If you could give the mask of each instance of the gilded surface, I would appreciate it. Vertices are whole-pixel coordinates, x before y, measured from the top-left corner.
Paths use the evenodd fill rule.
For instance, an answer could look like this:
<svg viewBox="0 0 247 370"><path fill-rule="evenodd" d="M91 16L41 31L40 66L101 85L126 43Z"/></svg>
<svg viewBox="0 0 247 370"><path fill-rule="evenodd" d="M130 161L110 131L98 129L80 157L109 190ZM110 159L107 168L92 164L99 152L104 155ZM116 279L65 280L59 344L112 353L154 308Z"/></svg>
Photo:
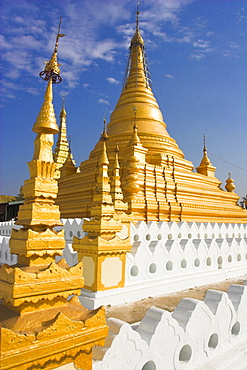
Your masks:
<svg viewBox="0 0 247 370"><path fill-rule="evenodd" d="M76 296L68 300L70 296L79 295L84 284L82 263L69 267L63 259L56 263L54 257L62 255L65 244L63 231L55 232L52 228L61 225L59 207L54 204L58 189L54 176L56 166L53 160L52 152L53 134L58 131L56 124L52 100L52 83L50 79L47 87L43 105L33 128L37 135L35 140L33 160L29 163L30 179L25 181L23 188L25 200L19 211L17 223L24 226L19 230L12 230L10 245L11 252L18 254L18 263L12 266L4 265L0 268L0 298L2 302L0 306L0 368L4 370L11 369L15 370L38 369L52 369L67 363L72 362L84 369L88 370L92 369L92 360L91 351L94 344L103 345L107 330L104 308L100 308L94 311L89 311L82 306Z"/></svg>
<svg viewBox="0 0 247 370"><path fill-rule="evenodd" d="M232 181L227 182L226 191L222 190L221 183L215 176L215 168L208 157L206 148L204 148L203 158L196 172L192 163L184 158L184 155L174 139L168 134L162 114L150 86L145 65L144 41L140 34L138 24L131 42L128 74L121 95L111 116L107 129L106 151L109 162L108 171L111 183L115 181L115 149L117 144L119 148L118 156L119 172L126 209L133 214L134 220L155 221L178 221L247 223L247 212L237 205L239 197L234 192L234 185ZM101 154L102 142L98 141L87 160L81 163L77 173L64 171L59 181L59 188L57 201L63 218L90 217L96 183L96 175L95 170L98 165L98 160ZM129 144L131 140L134 126L136 126L140 145L134 143L134 154L130 155Z"/></svg>
<svg viewBox="0 0 247 370"><path fill-rule="evenodd" d="M124 206L121 206L123 197L121 190L118 185L119 178L118 173L118 163L117 154L115 151L115 183L116 187L109 183L108 170L109 161L106 152L106 145L105 141L101 141L101 155L98 167L92 207L91 212L91 218L88 220L84 220L83 230L88 234L81 239L74 237L73 249L77 251L79 261L86 257L91 257L94 265L94 276L92 280L92 271L87 271L88 276L85 274L85 281L91 281L90 285L85 284L85 288L96 291L124 286L125 262L126 254L131 248L129 233L129 226L131 218L124 212L126 210ZM112 254L120 259L121 263L121 270L115 273L121 276L116 285L116 279L112 279L112 284L110 283L111 277L107 279L108 283L107 288L102 282L102 266L108 258L112 258ZM128 234L123 240L116 234L121 231L124 225L127 225L128 230ZM113 207L117 203L117 210ZM114 195L115 203L113 201L112 195Z"/></svg>
<svg viewBox="0 0 247 370"><path fill-rule="evenodd" d="M56 170L55 173L54 178L58 179L60 176L60 172L61 168L62 168L64 175L66 172L66 175L75 173L76 171L75 162L73 159L73 157L69 147L69 144L67 138L66 118L67 114L65 108L64 102L63 101L62 111L61 109L60 116L60 124L57 143L56 142L56 147L53 156L54 162L56 166Z"/></svg>

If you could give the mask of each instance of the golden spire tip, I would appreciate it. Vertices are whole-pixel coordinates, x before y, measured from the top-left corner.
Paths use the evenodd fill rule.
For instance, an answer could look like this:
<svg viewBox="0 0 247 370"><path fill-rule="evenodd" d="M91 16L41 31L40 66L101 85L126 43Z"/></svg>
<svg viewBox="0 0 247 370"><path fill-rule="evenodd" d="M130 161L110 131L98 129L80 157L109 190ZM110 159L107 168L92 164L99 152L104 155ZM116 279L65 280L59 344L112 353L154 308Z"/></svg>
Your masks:
<svg viewBox="0 0 247 370"><path fill-rule="evenodd" d="M61 83L62 79L60 75L60 71L59 67L60 65L57 60L57 56L58 44L59 38L65 36L65 34L60 34L60 32L62 17L60 17L59 25L58 28L58 32L56 38L55 46L54 51L50 60L44 64L46 64L44 71L40 72L39 76L46 81L48 81L52 78L52 83L56 84Z"/></svg>
<svg viewBox="0 0 247 370"><path fill-rule="evenodd" d="M137 6L136 14L136 18L137 24L139 22L139 18L140 10L139 9L140 5L140 1L138 1Z"/></svg>
<svg viewBox="0 0 247 370"><path fill-rule="evenodd" d="M205 133L203 137L204 147L204 152L206 149L206 135Z"/></svg>
<svg viewBox="0 0 247 370"><path fill-rule="evenodd" d="M100 138L101 139L99 140L104 142L109 140L108 137L106 130L106 119L104 114L103 125L104 123L103 131Z"/></svg>

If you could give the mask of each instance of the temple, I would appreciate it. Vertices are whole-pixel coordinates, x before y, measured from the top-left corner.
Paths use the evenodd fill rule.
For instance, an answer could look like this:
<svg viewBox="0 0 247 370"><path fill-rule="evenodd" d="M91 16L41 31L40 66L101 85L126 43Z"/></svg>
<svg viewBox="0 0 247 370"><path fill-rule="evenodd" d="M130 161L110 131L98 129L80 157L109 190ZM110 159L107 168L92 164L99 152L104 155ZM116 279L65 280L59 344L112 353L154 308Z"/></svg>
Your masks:
<svg viewBox="0 0 247 370"><path fill-rule="evenodd" d="M231 186L226 186L226 191L220 188L221 182L215 176L215 168L209 160L205 143L201 163L194 173L194 165L184 158L184 154L175 141L169 134L158 104L155 98L150 84L149 73L146 61L144 41L139 31L139 11L137 11L136 28L130 44L130 54L123 89L104 133L104 140L99 139L87 160L81 163L77 169L70 159L60 169L61 175L58 182L59 186L57 201L63 218L90 217L92 208L98 168L104 141L106 146L106 154L109 161L108 170L110 181L114 171L116 146L118 146L118 152L119 170L121 185L118 189L122 192L123 200L127 207L126 212L133 215L134 221L168 221L246 223L246 211L236 204L239 198L234 191L234 184L231 178Z"/></svg>
<svg viewBox="0 0 247 370"><path fill-rule="evenodd" d="M58 129L53 106L53 85L62 82L57 56L60 26L58 32L54 52L40 75L47 83L44 101L33 127L35 135L33 159L28 163L30 176L23 186L25 200L19 211L17 222L0 223L0 368L4 370L29 370L42 369L73 370L115 370L198 369L219 368L223 370L246 368L247 349L247 282L246 277L247 255L247 211L237 205L238 195L234 193L235 185L230 173L223 191L220 187L221 183L215 176L215 168L208 157L205 136L202 160L195 173L193 164L185 159L175 140L168 134L164 120L151 88L143 41L139 28L139 10L137 9L136 28L130 44L129 62L122 92L108 124L104 121L103 131L88 159L77 168L74 162L67 136L65 103L63 102ZM226 291L207 289L204 300L187 297L181 300L172 313L157 307L150 307L142 319L130 324L115 317L106 317L104 305L111 306L132 302L231 279L238 279ZM51 152L55 134L59 134L55 152Z"/></svg>

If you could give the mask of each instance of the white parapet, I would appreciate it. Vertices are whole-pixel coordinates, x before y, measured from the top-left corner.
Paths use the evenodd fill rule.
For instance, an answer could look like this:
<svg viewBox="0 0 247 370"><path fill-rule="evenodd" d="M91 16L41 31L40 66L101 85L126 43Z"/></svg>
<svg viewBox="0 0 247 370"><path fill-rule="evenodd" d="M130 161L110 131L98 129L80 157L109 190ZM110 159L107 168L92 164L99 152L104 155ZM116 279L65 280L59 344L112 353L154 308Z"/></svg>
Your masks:
<svg viewBox="0 0 247 370"><path fill-rule="evenodd" d="M0 235L5 236L11 237L12 228L19 229L23 226L17 225L16 225L14 220L12 220L8 221L0 222Z"/></svg>
<svg viewBox="0 0 247 370"><path fill-rule="evenodd" d="M9 221L0 222L0 265L5 264L11 265L17 263L17 257L15 254L11 254L9 248L9 241L11 234L13 228L18 230L23 226L17 225L16 226L15 221L11 220Z"/></svg>
<svg viewBox="0 0 247 370"><path fill-rule="evenodd" d="M85 231L84 233L83 228L84 219L77 218L71 219L61 219L62 222L64 226L64 235L66 243L65 248L63 251L63 253L62 257L56 257L58 262L61 258L65 258L70 267L78 263L78 253L72 249L73 239L75 235L78 239L82 239L85 235ZM62 227L56 227L55 230L58 231L62 229Z"/></svg>
<svg viewBox="0 0 247 370"><path fill-rule="evenodd" d="M81 302L89 309L108 304L115 305L138 300L152 296L157 296L202 285L218 282L226 279L235 278L246 275L247 271L247 224L231 224L171 222L146 222L141 221L131 225L131 239L132 249L126 256L125 287L97 292L92 292L82 289Z"/></svg>
<svg viewBox="0 0 247 370"><path fill-rule="evenodd" d="M15 254L11 254L9 248L9 241L10 237L0 235L0 265L6 264L11 265L17 263L17 257Z"/></svg>
<svg viewBox="0 0 247 370"><path fill-rule="evenodd" d="M246 368L247 352L247 286L237 285L231 285L227 293L208 289L204 301L188 298L183 299L172 313L155 307L150 308L141 322L134 326L114 318L108 319L109 333L103 348L97 346L93 350L93 370L111 370L115 369L122 370L177 370L184 369L189 370L196 369L204 370L208 369L227 370L231 369L238 370Z"/></svg>

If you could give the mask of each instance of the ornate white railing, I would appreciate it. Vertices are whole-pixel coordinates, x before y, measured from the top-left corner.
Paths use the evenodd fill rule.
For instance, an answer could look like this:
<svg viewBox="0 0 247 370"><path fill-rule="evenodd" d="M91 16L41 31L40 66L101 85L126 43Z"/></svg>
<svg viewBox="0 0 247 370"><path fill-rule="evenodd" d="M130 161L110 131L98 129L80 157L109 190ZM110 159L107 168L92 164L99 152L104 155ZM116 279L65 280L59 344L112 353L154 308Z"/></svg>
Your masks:
<svg viewBox="0 0 247 370"><path fill-rule="evenodd" d="M172 313L155 307L150 308L141 322L132 325L114 318L108 318L109 333L105 343L105 347L97 347L93 348L94 370L108 370L112 369L125 370L177 370L184 369L188 370L197 369L244 369L246 365L247 353L246 345L247 341L247 281L245 285L231 285L226 293L221 291L211 290L207 291L204 301L188 298L183 299Z"/></svg>
<svg viewBox="0 0 247 370"><path fill-rule="evenodd" d="M225 270L232 270L237 269L241 266L247 266L247 225L241 224L231 224L171 222L151 222L147 223L143 222L139 222L131 225L131 230L132 250L127 254L126 273L126 285L130 285L141 282L179 276L185 276L191 274L210 273L210 271Z"/></svg>

